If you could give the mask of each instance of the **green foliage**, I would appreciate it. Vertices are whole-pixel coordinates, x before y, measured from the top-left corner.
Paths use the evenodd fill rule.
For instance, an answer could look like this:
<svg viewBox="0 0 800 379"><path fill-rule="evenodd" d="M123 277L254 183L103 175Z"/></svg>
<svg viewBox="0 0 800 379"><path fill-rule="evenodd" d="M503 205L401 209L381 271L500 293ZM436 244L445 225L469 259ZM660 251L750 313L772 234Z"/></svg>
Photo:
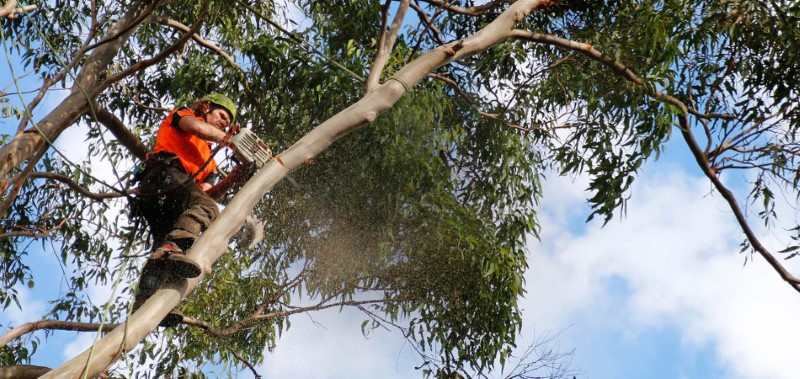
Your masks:
<svg viewBox="0 0 800 379"><path fill-rule="evenodd" d="M423 81L371 125L344 138L278 186L260 203L255 214L266 222L266 239L252 252L236 247L216 263L214 272L182 305L183 312L204 322L208 330L185 326L151 337L126 363L141 378L168 373L201 378L204 364L220 364L237 372L258 361L290 325L286 306L313 304L322 299L342 303L375 300L361 305L373 324L398 324L426 358L424 373L440 377L485 375L508 357L521 323L517 300L523 295L527 236L539 234L534 209L540 198L541 173L550 168L563 175L588 174L590 215L608 222L616 212L623 212L637 173L648 159L658 158L683 116L709 147L704 155L717 172L744 168L757 170L749 200L763 209L759 214L767 225L774 225L776 195L783 189L797 190L796 133L800 111L797 102L799 5L787 2L625 0L621 1L570 0L536 11L517 27L586 43L639 77L642 85L626 80L606 65L567 48L510 39L482 54L437 70L460 89L432 80ZM114 112L144 143L150 143L167 109L191 104L208 92L222 92L239 103L241 124L252 128L279 153L314 127L358 100L365 90L363 82L312 50L321 51L358 76L366 77L377 46L383 2L359 0L297 2L308 20L289 37L264 21L284 15L269 2L254 2L257 14L228 2L213 2L200 34L230 55L236 64L194 42L146 69L116 83L98 98L99 105ZM0 303L4 309L16 305L20 285L41 283L45 274L31 271L31 257L45 251L63 271L61 292L53 295L47 317L76 321L119 321L126 318L131 284L138 275L137 256L148 249L125 217L126 199L94 201L59 181L36 179L27 181L0 224L0 232L48 231L45 239L16 236L0 238ZM2 24L9 48L25 70L45 79L55 76L93 30L91 4L77 1L33 2L40 10ZM134 160L125 148L102 133L103 127L87 116L86 160L73 163L49 152L35 170L59 174L94 192L121 191L130 187L128 172ZM121 71L157 54L175 42L182 33L154 22L143 23L103 75ZM412 58L441 44L428 28L408 26L400 35L382 77L388 77ZM492 21L502 8L477 16L445 12L436 19L437 31L445 42L465 38ZM97 2L96 43L128 6L148 6L146 2ZM155 14L189 25L196 21L200 3L181 0L159 5ZM87 289L96 285L112 286L120 278L119 298L107 308L88 296ZM13 345L1 351L2 362L23 362L36 346ZM93 172L98 161L118 168L111 181L99 182ZM691 116L664 101L666 94L693 107ZM2 115L21 114L0 97ZM722 149L723 141L744 149ZM430 16L438 7L422 4ZM453 5L470 6L472 2L454 0ZM271 317L254 318L257 309ZM55 85L72 83L69 75Z"/></svg>
<svg viewBox="0 0 800 379"><path fill-rule="evenodd" d="M30 364L30 357L35 351L38 346L36 341L32 341L32 350L30 351L26 347L19 343L12 343L1 348L0 349L0 367L24 364Z"/></svg>

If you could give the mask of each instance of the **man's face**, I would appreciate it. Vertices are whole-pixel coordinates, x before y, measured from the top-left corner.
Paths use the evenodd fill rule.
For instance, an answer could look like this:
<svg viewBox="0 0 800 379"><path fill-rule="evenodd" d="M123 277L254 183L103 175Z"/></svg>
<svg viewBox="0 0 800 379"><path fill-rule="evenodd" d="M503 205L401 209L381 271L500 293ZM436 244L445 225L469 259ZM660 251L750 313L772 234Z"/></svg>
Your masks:
<svg viewBox="0 0 800 379"><path fill-rule="evenodd" d="M228 113L225 109L220 108L216 108L209 112L206 116L206 122L222 130L226 128L230 122L230 117Z"/></svg>

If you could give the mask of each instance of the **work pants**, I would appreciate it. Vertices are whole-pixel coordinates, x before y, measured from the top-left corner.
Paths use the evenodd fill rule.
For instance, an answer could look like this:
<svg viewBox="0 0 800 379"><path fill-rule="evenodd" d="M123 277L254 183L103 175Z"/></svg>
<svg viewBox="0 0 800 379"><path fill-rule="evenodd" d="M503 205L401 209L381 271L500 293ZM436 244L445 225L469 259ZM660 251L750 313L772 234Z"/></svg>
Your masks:
<svg viewBox="0 0 800 379"><path fill-rule="evenodd" d="M185 251L191 247L195 240L216 218L219 214L217 203L200 188L193 178L187 175L177 159L173 156L165 158L163 156L158 159L154 158L149 159L141 179L139 190L139 207L150 228L154 246L157 247L168 241L176 243L179 247Z"/></svg>

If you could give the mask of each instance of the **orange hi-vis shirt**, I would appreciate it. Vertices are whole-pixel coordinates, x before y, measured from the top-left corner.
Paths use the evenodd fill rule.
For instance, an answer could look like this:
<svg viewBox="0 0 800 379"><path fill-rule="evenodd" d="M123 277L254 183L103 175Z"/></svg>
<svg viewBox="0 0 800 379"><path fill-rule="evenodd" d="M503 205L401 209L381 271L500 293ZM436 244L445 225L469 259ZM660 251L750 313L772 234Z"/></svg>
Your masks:
<svg viewBox="0 0 800 379"><path fill-rule="evenodd" d="M174 109L162 122L157 135L153 153L167 152L176 155L186 171L190 175L194 175L200 167L204 165L206 161L210 160L203 170L196 174L194 178L198 184L202 183L209 174L215 171L217 167L212 155L211 143L190 133L184 131L177 125L181 117L195 117L205 122L205 118L197 116L192 109L186 108Z"/></svg>

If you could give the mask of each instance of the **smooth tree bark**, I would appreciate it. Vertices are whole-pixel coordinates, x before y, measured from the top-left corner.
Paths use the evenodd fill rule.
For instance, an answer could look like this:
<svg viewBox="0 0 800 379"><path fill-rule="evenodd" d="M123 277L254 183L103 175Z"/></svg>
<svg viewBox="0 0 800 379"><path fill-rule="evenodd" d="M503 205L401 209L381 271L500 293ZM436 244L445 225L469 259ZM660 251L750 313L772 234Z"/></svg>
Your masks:
<svg viewBox="0 0 800 379"><path fill-rule="evenodd" d="M107 368L154 330L162 319L211 272L211 267L227 250L228 242L260 199L277 183L293 171L312 162L315 157L337 140L351 132L372 122L382 113L391 108L403 95L435 69L451 62L477 54L511 37L514 26L532 11L550 3L542 0L519 0L511 5L486 27L468 38L445 45L424 54L401 69L376 89L363 97L356 103L319 125L284 152L278 155L255 174L230 202L218 218L201 236L188 254L194 260L203 267L203 273L197 278L170 283L158 291L124 323L101 339L86 351L50 372L42 378L77 378L83 376L93 377Z"/></svg>

